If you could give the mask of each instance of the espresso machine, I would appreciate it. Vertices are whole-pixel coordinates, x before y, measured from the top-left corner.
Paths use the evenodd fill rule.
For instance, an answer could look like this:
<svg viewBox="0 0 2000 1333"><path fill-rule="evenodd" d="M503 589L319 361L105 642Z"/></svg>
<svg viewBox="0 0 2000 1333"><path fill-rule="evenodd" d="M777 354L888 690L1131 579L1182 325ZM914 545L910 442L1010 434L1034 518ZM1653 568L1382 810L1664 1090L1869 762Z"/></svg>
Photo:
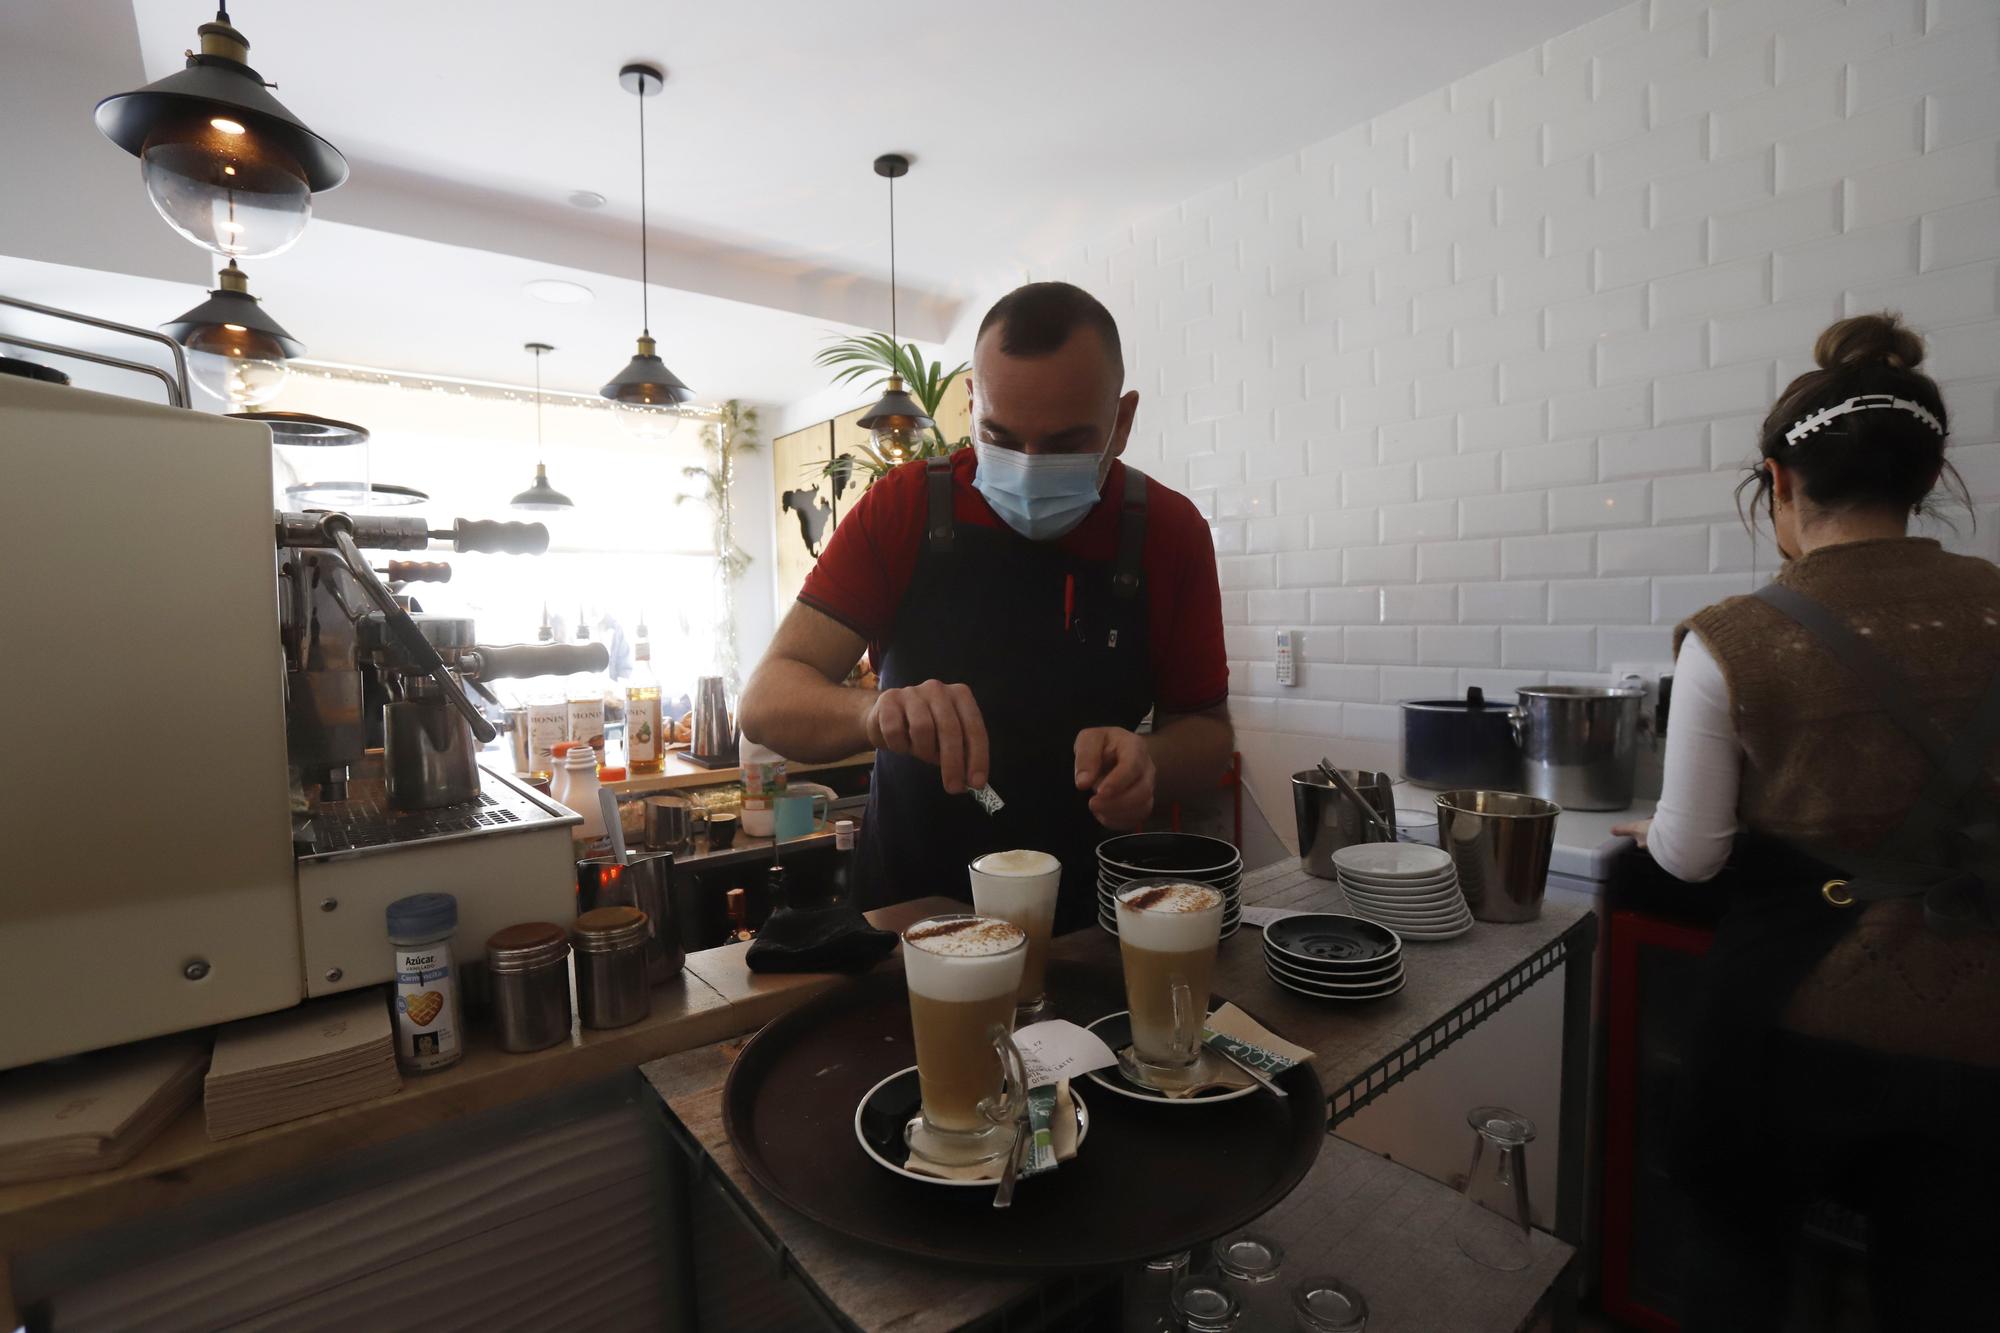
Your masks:
<svg viewBox="0 0 2000 1333"><path fill-rule="evenodd" d="M606 669L609 657L603 644L481 645L469 618L411 611L411 584L449 580L447 563L389 561L378 573L369 552L426 552L442 541L456 551L535 555L547 550L547 531L541 524L460 520L436 530L422 517L354 515L317 511L276 516L280 638L286 655L286 736L301 909L304 993L317 996L389 979L388 953L376 949L387 904L412 892L446 891L459 896L461 937L480 943L502 927L528 920L568 920L574 913L574 869L568 829L581 820L505 770L479 763L480 746L495 740L498 731L473 698L485 681Z"/></svg>
<svg viewBox="0 0 2000 1333"><path fill-rule="evenodd" d="M285 1008L304 999L390 979L385 906L413 892L450 891L460 900L459 956L477 959L492 932L525 920L570 921L576 909L570 830L580 819L513 775L505 750L480 753L497 731L474 701L483 680L603 668L602 645L479 645L467 620L410 612L432 548L531 555L547 545L540 525L459 521L436 529L421 517L274 512L271 426L188 410L177 365L165 405L0 373L0 429L9 474L0 496L0 617L15 649L0 661L0 1069ZM142 371L149 368L82 349L80 359ZM58 355L67 349L6 334L3 339Z"/></svg>

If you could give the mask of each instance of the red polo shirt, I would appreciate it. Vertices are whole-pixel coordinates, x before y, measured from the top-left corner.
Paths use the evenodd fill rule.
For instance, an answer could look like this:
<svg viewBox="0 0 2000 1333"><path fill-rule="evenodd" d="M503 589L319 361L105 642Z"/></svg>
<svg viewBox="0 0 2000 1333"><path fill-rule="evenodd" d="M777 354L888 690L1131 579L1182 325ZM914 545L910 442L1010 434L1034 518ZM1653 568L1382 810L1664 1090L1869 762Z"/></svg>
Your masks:
<svg viewBox="0 0 2000 1333"><path fill-rule="evenodd" d="M1156 708L1162 714L1201 711L1225 702L1228 684L1217 570L1208 524L1186 497L1149 478L1147 524L1143 561L1148 596L1149 644ZM798 600L849 627L869 642L872 659L879 662L893 632L896 614L915 571L926 520L925 463L916 460L896 468L871 487L841 523L806 579ZM1063 550L1087 561L1113 561L1127 469L1114 461L1100 501L1079 526L1056 542ZM972 485L977 460L969 447L953 454L954 508L958 523L998 528L1005 525Z"/></svg>

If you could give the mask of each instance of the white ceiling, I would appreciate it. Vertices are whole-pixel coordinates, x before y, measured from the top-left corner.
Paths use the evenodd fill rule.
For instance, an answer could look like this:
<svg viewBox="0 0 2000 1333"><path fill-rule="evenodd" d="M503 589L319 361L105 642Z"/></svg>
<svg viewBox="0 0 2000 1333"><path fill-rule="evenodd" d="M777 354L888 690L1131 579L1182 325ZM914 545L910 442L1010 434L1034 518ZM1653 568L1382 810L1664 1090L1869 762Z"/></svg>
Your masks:
<svg viewBox="0 0 2000 1333"><path fill-rule="evenodd" d="M827 330L884 322L886 186L868 168L877 153L902 150L916 163L896 192L906 334L941 337L963 301L997 276L1140 217L1611 9L1625 0L1099 0L932 0L927 6L871 7L793 0L696 6L629 0L562 6L513 0L288 4L240 0L232 14L282 101L347 154L353 178L317 201L315 222L295 250L252 267L253 288L317 357L500 379L521 379L521 341L542 337L564 349L548 368L561 386L589 390L621 365L636 329L637 105L615 82L620 64L645 58L669 69L665 93L647 103L655 255L653 328L667 362L703 395L789 401L824 383L808 358ZM198 299L206 257L174 239L145 203L133 162L94 134L88 112L97 97L170 73L210 9L198 0L39 0L0 7L0 122L41 129L0 143L4 180L34 183L39 205L0 190L0 253L171 282ZM519 292L532 276L566 276L597 291L587 306L545 306ZM132 288L147 323L171 317L153 292ZM587 213L564 202L575 189L605 194L607 206ZM57 189L89 206L52 216L46 199Z"/></svg>

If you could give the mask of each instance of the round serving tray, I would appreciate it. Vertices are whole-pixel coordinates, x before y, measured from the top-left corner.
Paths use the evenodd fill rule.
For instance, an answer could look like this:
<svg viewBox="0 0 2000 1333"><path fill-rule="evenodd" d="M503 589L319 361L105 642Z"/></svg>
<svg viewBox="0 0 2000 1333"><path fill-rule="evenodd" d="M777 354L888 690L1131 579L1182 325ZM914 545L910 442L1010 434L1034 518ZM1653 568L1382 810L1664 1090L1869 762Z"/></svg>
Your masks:
<svg viewBox="0 0 2000 1333"><path fill-rule="evenodd" d="M1310 1169L1328 1133L1325 1092L1310 1065L1295 1066L1279 1078L1290 1097L1256 1096L1191 1111L1108 1097L1093 1100L1090 1143L1056 1171L1022 1180L1011 1208L997 1211L984 1190L939 1190L887 1173L868 1158L851 1131L854 1106L880 1079L914 1062L905 980L900 970L884 969L844 985L771 1022L748 1043L731 1069L722 1098L725 1130L746 1171L787 1205L839 1234L906 1255L995 1272L1076 1271L1128 1264L1191 1247L1247 1224L1283 1199ZM1047 987L1057 1015L1082 1024L1126 1005L1118 968L1051 961Z"/></svg>

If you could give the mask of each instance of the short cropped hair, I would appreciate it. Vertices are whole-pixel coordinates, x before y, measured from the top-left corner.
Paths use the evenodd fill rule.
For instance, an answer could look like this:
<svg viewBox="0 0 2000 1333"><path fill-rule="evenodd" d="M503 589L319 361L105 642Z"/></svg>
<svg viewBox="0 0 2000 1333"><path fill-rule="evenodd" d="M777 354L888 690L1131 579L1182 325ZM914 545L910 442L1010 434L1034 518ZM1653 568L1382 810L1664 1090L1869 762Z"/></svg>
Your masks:
<svg viewBox="0 0 2000 1333"><path fill-rule="evenodd" d="M976 337L982 340L990 328L1000 326L1000 351L1012 356L1033 357L1049 355L1064 345L1080 326L1096 331L1122 384L1124 372L1121 341L1115 321L1104 305L1088 292L1067 282L1045 281L1020 286L997 301L983 318Z"/></svg>

